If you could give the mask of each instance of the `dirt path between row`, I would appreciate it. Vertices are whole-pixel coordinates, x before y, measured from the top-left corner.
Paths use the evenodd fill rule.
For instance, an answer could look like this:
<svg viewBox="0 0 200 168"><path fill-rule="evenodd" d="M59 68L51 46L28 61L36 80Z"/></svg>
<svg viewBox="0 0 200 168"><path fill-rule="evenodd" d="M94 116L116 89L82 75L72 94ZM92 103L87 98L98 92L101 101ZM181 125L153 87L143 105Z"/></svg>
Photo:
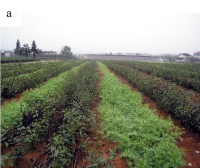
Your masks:
<svg viewBox="0 0 200 168"><path fill-rule="evenodd" d="M131 84L124 78L118 75L113 71L109 69L111 73L112 73L123 83L130 87L132 91L136 91L141 93L142 95L142 103L144 104L148 104L150 108L150 109L154 109L159 112L158 113L159 117L164 117L162 118L166 119L170 116L174 124L175 125L179 127L182 130L183 134L182 134L180 139L177 139L177 146L184 149L186 154L184 157L185 160L187 164L188 165L183 168L200 168L200 135L194 133L185 128L181 125L179 121L174 118L169 114L160 108L158 104L153 101L149 96L145 95L138 89Z"/></svg>
<svg viewBox="0 0 200 168"><path fill-rule="evenodd" d="M19 101L21 98L23 93L18 93L20 94L15 95L15 97L7 99L5 99L5 100L1 102L1 106L2 106L6 103L10 103L15 99L17 101Z"/></svg>

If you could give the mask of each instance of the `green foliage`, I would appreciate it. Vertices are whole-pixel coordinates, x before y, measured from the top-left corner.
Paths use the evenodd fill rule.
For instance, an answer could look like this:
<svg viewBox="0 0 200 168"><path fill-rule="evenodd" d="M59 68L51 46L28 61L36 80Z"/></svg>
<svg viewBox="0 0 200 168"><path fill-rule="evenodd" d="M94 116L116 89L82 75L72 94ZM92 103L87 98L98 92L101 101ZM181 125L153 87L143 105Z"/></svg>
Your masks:
<svg viewBox="0 0 200 168"><path fill-rule="evenodd" d="M37 54L39 50L37 47L36 42L35 44L35 40L33 40L31 48L31 52L33 52L33 56L35 60L35 54Z"/></svg>
<svg viewBox="0 0 200 168"><path fill-rule="evenodd" d="M73 57L73 53L71 52L71 48L68 46L64 46L61 51L61 54L67 58L68 59L72 59Z"/></svg>
<svg viewBox="0 0 200 168"><path fill-rule="evenodd" d="M175 62L175 61L177 58L177 56L173 56L169 54L163 58L165 58L166 59L170 61L168 62Z"/></svg>
<svg viewBox="0 0 200 168"><path fill-rule="evenodd" d="M28 44L26 42L21 49L22 51L22 55L26 55L24 56L28 57L28 55L31 51Z"/></svg>
<svg viewBox="0 0 200 168"><path fill-rule="evenodd" d="M102 141L94 141L96 142L92 142L90 143L95 143L95 146L88 151L87 154L86 160L92 163L86 168L92 167L97 168L105 167L106 168L113 168L112 163L111 165L111 161L115 158L116 154L117 153L113 151L116 149L110 149L108 150L112 153L111 154L110 158L103 158L102 153L103 155L104 150L98 151L98 145L102 143Z"/></svg>
<svg viewBox="0 0 200 168"><path fill-rule="evenodd" d="M59 66L49 66L45 68L38 70L28 74L23 74L21 75L8 78L4 78L1 82L1 94L2 98L9 98L14 96L19 93L24 91L27 89L33 88L42 83L43 82L47 81L50 78L54 77L63 72L71 69L71 68L80 64L79 62L75 62L70 64L67 62L61 63L61 65L58 61L57 65Z"/></svg>
<svg viewBox="0 0 200 168"><path fill-rule="evenodd" d="M56 79L52 79L40 88L27 92L19 102L15 102L19 107L13 109L19 117L12 118L14 121L9 121L10 117L7 109L12 108L8 103L3 108L3 117L2 142L6 142L7 146L14 145L12 149L12 156L17 156L17 158L27 153L24 149L30 150L30 148L34 148L37 143L38 142L50 137L49 149L52 154L49 161L49 166L56 167L63 167L64 165L68 165L75 150L72 145L76 138L83 135L83 131L87 130L83 126L89 111L91 103L94 97L96 89L96 83L98 79L96 62L84 65L72 69L71 72L65 72L60 75ZM15 145L20 143L20 146L16 146ZM16 158L13 162L17 163ZM15 150L20 147L20 150ZM57 115L61 117L54 117ZM76 71L80 68L80 71ZM65 110L59 110L65 108Z"/></svg>
<svg viewBox="0 0 200 168"><path fill-rule="evenodd" d="M7 63L11 63L20 62L20 61L19 57L1 57L1 63L3 64ZM35 61L39 61L39 59L36 59L36 60L32 58L21 57L21 62L28 62Z"/></svg>
<svg viewBox="0 0 200 168"><path fill-rule="evenodd" d="M20 42L18 38L16 45L16 49L15 47L14 52L17 56L18 55L20 54L20 45L21 47Z"/></svg>
<svg viewBox="0 0 200 168"><path fill-rule="evenodd" d="M92 101L95 95L96 88L96 84L98 79L97 70L97 66L95 62L91 62L81 67L71 80L70 97L69 93L65 93L69 96L68 102L69 106L70 106L70 110L66 110L65 114L64 112L64 117L62 125L59 128L58 132L54 135L52 143L54 145L50 147L54 153L53 158L54 156L54 161L52 162L52 166L57 167L63 167L69 164L68 161L73 157L74 149L72 145L76 138L81 137L82 137L82 132L86 131L87 130L83 126L86 121L86 119L90 110Z"/></svg>
<svg viewBox="0 0 200 168"><path fill-rule="evenodd" d="M86 161L87 160L91 162L91 165L87 166L87 168L91 167L96 168L105 167L107 164L107 159L104 158L100 155L104 152L103 151L99 152L98 151L97 149L93 148L88 152L88 157L86 157Z"/></svg>
<svg viewBox="0 0 200 168"><path fill-rule="evenodd" d="M2 155L1 156L1 166L5 167L3 166L8 165L12 167L13 167L13 160L17 158L16 156L11 156L11 152L6 153L8 154Z"/></svg>
<svg viewBox="0 0 200 168"><path fill-rule="evenodd" d="M13 145L12 150L12 157L16 155L18 159L27 153L26 152L32 148L34 148L38 141L40 141L48 137L49 126L52 125L53 118L56 112L56 108L60 108L64 107L64 100L66 104L67 99L66 95L61 93L69 88L67 86L64 90L64 81L69 77L69 72L61 73L58 78L49 80L45 85L40 88L34 90L30 92L28 91L22 99L18 102L13 102L9 104L5 104L2 109L2 113L1 124L2 132L1 141L6 142L7 146ZM72 70L72 74L79 69L77 67ZM13 158L14 162L17 163L17 159ZM21 143L22 144L15 146L15 145ZM53 125L52 127L57 127ZM62 96L62 98L59 97Z"/></svg>
<svg viewBox="0 0 200 168"><path fill-rule="evenodd" d="M194 93L190 91L185 91L183 88L179 87L172 83L150 75L146 75L140 72L139 71L128 67L117 65L117 63L113 61L111 62L103 62L110 68L118 74L124 77L132 84L142 91L145 94L149 96L155 100L159 105L169 113L173 115L175 118L179 119L181 123L191 130L198 133L200 132L200 103L198 99L196 101L193 97Z"/></svg>
<svg viewBox="0 0 200 168"><path fill-rule="evenodd" d="M37 70L43 69L49 67L51 67L60 66L64 64L64 62L37 62L32 64L30 63L31 64L23 63L22 62L21 70L20 72L20 68L18 64L5 64L1 65L1 80L5 78L14 77L19 76L19 75L33 72Z"/></svg>
<svg viewBox="0 0 200 168"><path fill-rule="evenodd" d="M48 105L49 103L53 108L56 104L58 107L63 103L64 99L60 96L64 94L62 89L64 84L64 81L68 78L69 74L69 72L68 71L61 74L56 78L51 79L44 84L46 85L41 86L41 87L34 90L28 91L25 92L23 97L19 102L13 101L11 103L7 104L7 103L2 106L1 113L1 126L2 136L6 131L7 129L15 125L19 125L19 122L23 120L22 119L23 115L27 115L30 112L35 112L39 107L41 108ZM72 71L78 70L77 69L77 68L72 69Z"/></svg>
<svg viewBox="0 0 200 168"><path fill-rule="evenodd" d="M107 70L106 66L100 63L100 69L104 75L100 89L100 93L101 103L99 107L99 111L101 112L102 116L103 123L101 128L106 132L106 136L112 141L119 143L119 148L122 154L122 157L126 157L130 160L128 164L131 168L134 162L135 167L143 168L150 167L154 168L167 167L180 167L185 164L182 156L184 152L176 146L176 138L180 136L181 132L177 132L177 128L175 127L170 119L167 121L161 119L156 115L154 111L150 110L147 105L143 106L141 102L142 102L142 96L137 92L131 92L129 87L119 82L117 78ZM130 76L130 73L126 74Z"/></svg>
<svg viewBox="0 0 200 168"><path fill-rule="evenodd" d="M165 64L157 63L137 62L126 62L120 61L115 63L119 64L117 65L122 65L126 67L130 67L153 76L160 77L166 80L168 80L175 83L187 88L191 89L195 91L200 92L200 68L197 67L200 65L194 64L184 64L180 66L179 64Z"/></svg>

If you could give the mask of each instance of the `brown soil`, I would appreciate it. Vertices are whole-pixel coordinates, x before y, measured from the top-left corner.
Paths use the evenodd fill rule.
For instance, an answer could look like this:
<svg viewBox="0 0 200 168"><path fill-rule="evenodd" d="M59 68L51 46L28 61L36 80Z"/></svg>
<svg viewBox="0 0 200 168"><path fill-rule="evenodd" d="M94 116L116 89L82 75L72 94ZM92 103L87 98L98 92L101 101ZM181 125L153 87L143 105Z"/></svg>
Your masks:
<svg viewBox="0 0 200 168"><path fill-rule="evenodd" d="M166 119L170 116L174 124L174 125L178 126L183 133L180 138L177 139L177 146L180 148L184 149L186 154L184 157L185 160L187 164L188 165L183 168L200 168L200 137L199 135L194 133L183 127L179 121L174 118L169 114L160 108L158 104L153 101L149 96L142 94L142 93L142 92L131 84L124 78L118 75L113 71L109 69L111 73L113 73L120 81L128 86L134 91L140 92L142 95L142 103L144 104L148 104L150 108L150 109L154 109L158 112L158 116L163 118ZM198 152L199 150L199 154Z"/></svg>
<svg viewBox="0 0 200 168"><path fill-rule="evenodd" d="M112 165L116 168L128 168L128 166L126 164L126 159L120 157L120 153L117 147L118 145L118 144L113 142L109 142L105 139L103 138L101 134L95 135L97 134L92 131L89 135L91 136L88 140L88 142L92 142L93 143L88 143L88 148L86 149L90 152L93 147L99 154L98 157L101 156L105 159L107 159L107 164L111 164ZM74 147L79 150L78 151L76 158L76 160L74 164L69 167L81 168L85 168L90 165L93 164L85 158L90 156L85 153L84 149L80 149L78 145L74 143ZM110 149L112 149L115 148L117 152L115 158L110 161L109 160L112 154L109 150ZM83 142L85 139L79 139L79 142ZM96 138L97 136L97 140ZM101 144L100 142L101 140Z"/></svg>
<svg viewBox="0 0 200 168"><path fill-rule="evenodd" d="M21 98L23 94L24 93L20 93L18 94L14 97L7 99L1 102L1 106L2 106L6 103L10 103L15 99L17 101L19 101Z"/></svg>
<svg viewBox="0 0 200 168"><path fill-rule="evenodd" d="M16 168L29 168L31 167L33 163L36 159L44 150L44 146L46 146L46 142L45 141L43 142L39 142L37 146L38 147L34 149L30 149L32 150L26 154L25 155L25 156L19 159L18 165L13 164L13 167ZM3 155L7 153L12 149L11 147L7 148L6 148L4 144L3 145L1 144L2 145L1 148L1 154ZM7 165L2 168L12 168L12 166L11 166L7 164L5 164ZM39 160L41 161L41 163L43 158Z"/></svg>

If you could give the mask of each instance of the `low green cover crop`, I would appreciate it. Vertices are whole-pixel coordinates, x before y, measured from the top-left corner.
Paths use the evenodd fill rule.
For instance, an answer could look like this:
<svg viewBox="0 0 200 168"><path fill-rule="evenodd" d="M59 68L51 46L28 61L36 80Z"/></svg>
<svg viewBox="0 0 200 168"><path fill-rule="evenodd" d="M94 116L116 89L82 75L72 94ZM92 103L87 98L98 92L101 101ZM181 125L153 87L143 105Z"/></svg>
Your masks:
<svg viewBox="0 0 200 168"><path fill-rule="evenodd" d="M160 107L177 119L187 128L199 134L200 132L200 101L197 94L197 99L196 96L193 91L185 91L183 88L176 85L175 84L150 75L145 75L142 73L134 69L128 67L117 65L116 62L112 61L105 61L104 63L117 74L125 78L132 84L139 89L140 89L140 91L146 95L150 96L154 101L158 103Z"/></svg>
<svg viewBox="0 0 200 168"><path fill-rule="evenodd" d="M106 131L106 135L110 141L114 141L119 144L119 148L123 157L127 157L129 161L128 164L131 167L135 166L137 168L147 168L182 167L185 163L182 156L184 154L183 150L178 148L176 145L176 139L180 136L181 132L178 132L178 128L174 126L170 118L167 121L162 119L157 116L155 111L149 109L148 105L142 105L142 97L140 93L131 91L129 87L123 84L112 74L108 71L106 66L100 63L99 63L101 72L102 71L104 75L102 79L100 87L100 93L101 103L99 107L99 110L102 115L102 129Z"/></svg>

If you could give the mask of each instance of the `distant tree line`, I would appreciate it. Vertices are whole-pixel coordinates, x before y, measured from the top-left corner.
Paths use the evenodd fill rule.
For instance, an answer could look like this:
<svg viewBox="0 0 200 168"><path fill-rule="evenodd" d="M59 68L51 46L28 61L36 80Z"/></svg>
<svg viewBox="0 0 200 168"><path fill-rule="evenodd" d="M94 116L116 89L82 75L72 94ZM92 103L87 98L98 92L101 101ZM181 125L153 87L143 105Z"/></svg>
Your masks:
<svg viewBox="0 0 200 168"><path fill-rule="evenodd" d="M21 56L25 56L28 57L28 56L32 51L33 57L34 58L37 56L35 55L39 53L39 48L37 48L37 46L35 42L35 41L34 39L30 48L28 44L29 43L25 43L22 47L19 40L19 38L16 43L16 48L14 50L15 55ZM61 52L61 56L65 59L74 59L76 58L71 51L71 48L70 47L66 45L67 46L62 47Z"/></svg>
<svg viewBox="0 0 200 168"><path fill-rule="evenodd" d="M33 58L35 58L35 55L38 53L39 49L38 49L36 44L34 39L31 46L31 49L28 44L29 43L25 43L21 48L21 45L19 40L18 38L16 45L16 49L15 47L14 52L16 55L20 55L23 56L21 55L28 57L28 56L32 51L33 55Z"/></svg>

